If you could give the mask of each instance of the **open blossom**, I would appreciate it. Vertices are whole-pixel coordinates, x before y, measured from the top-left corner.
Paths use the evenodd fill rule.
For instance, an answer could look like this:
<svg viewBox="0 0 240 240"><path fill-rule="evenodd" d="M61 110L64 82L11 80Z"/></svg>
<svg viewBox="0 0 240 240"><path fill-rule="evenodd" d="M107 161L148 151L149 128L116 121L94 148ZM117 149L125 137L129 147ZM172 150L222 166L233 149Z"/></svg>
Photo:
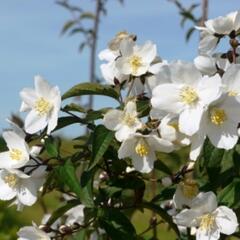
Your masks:
<svg viewBox="0 0 240 240"><path fill-rule="evenodd" d="M21 96L23 103L22 103L20 111L30 111L25 120L25 128L26 132L32 134L44 129L47 126L47 135L57 126L58 118L58 113L60 109L61 101L61 97L60 92L57 86L51 87L46 80L45 80L40 76L35 76L34 81L35 79L35 89L25 88L20 92L20 96Z"/></svg>
<svg viewBox="0 0 240 240"><path fill-rule="evenodd" d="M153 168L154 164L154 162L156 159L156 152L169 152L173 151L173 147L172 143L166 140L160 138L155 135L143 135L139 133L134 133L136 134L133 134L121 144L121 146L119 149L118 153L118 157L121 159L129 157L131 158L133 165L136 170L141 172L146 173L150 172Z"/></svg>
<svg viewBox="0 0 240 240"><path fill-rule="evenodd" d="M0 170L0 189L1 187L0 198L2 200L10 200L15 198L18 200L15 202L19 205L20 204L30 206L34 204L37 200L37 192L42 184L44 177L44 175L45 167L40 167L36 173L37 174L34 173L30 176L18 170L8 170L4 169Z"/></svg>
<svg viewBox="0 0 240 240"><path fill-rule="evenodd" d="M229 35L234 31L236 31L237 32L240 28L240 11L235 11L237 12L232 12L225 16L221 16L217 18L213 19L211 19L205 22L205 27L196 27L197 29L201 31L201 38L199 46L199 49L200 53L209 53L216 47L218 43L220 38L224 36Z"/></svg>
<svg viewBox="0 0 240 240"><path fill-rule="evenodd" d="M136 107L136 103L133 101L129 101L126 105L123 111L122 110L118 110L116 109L110 110L105 114L103 119L103 123L107 129L111 130L116 131L115 136L117 140L121 142L122 141L128 139L131 134L135 133L138 129L142 128L142 124L138 118L138 115Z"/></svg>
<svg viewBox="0 0 240 240"><path fill-rule="evenodd" d="M217 200L215 194L212 192L207 192L205 193L200 193L193 201L190 209L184 209L177 215L174 218L177 225L189 227L197 227L196 236L196 240L216 240L220 238L220 232L226 235L230 235L234 233L238 227L238 223L236 215L229 207L223 206L217 207Z"/></svg>
<svg viewBox="0 0 240 240"><path fill-rule="evenodd" d="M151 64L155 58L157 53L156 45L151 43L150 41L146 42L144 45L140 46L136 45L133 41L125 40L123 40L120 45L120 51L121 55L116 61L116 66L121 73L127 75L139 76L145 74L149 69Z"/></svg>
<svg viewBox="0 0 240 240"><path fill-rule="evenodd" d="M29 160L29 157L30 151L26 142L25 143L24 135L19 135L15 132L11 130L7 130L9 131L4 131L2 135L7 145L8 149L9 150L1 153L0 154L0 168L5 168L10 169L23 167Z"/></svg>
<svg viewBox="0 0 240 240"><path fill-rule="evenodd" d="M192 204L193 200L194 200L198 193L198 186L196 182L192 179L190 179L186 178L178 184L176 191L173 197L173 203L176 209L181 209L186 206L190 207Z"/></svg>
<svg viewBox="0 0 240 240"><path fill-rule="evenodd" d="M27 226L20 229L17 234L18 236L18 240L49 240L51 239L49 235L48 237L48 234L41 230L34 224L32 225L34 226Z"/></svg>
<svg viewBox="0 0 240 240"><path fill-rule="evenodd" d="M212 77L204 76L200 73L192 63L179 62L174 63L170 66L171 76L171 83L165 83L159 85L153 89L152 97L151 101L153 108L175 114L179 114L179 128L180 132L184 133L191 136L199 130L200 122L204 111L208 106L212 102L219 98L221 94L221 79L218 74Z"/></svg>

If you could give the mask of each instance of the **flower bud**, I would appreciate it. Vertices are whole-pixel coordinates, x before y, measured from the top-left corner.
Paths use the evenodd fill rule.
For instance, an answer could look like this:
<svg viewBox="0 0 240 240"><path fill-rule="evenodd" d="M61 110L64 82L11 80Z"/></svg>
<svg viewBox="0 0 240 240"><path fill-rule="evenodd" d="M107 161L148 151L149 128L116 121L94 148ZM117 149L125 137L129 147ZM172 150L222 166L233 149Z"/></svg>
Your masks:
<svg viewBox="0 0 240 240"><path fill-rule="evenodd" d="M165 177L161 179L162 184L164 187L168 187L172 185L172 179L169 177Z"/></svg>
<svg viewBox="0 0 240 240"><path fill-rule="evenodd" d="M61 225L59 228L59 232L62 234L68 234L72 233L72 228L69 226L65 225Z"/></svg>

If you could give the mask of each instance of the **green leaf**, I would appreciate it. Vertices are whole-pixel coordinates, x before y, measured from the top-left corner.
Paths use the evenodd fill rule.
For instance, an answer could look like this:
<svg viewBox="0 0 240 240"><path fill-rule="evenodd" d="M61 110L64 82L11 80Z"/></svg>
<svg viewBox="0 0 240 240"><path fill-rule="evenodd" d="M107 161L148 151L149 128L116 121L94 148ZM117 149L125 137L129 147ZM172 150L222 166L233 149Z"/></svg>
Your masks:
<svg viewBox="0 0 240 240"><path fill-rule="evenodd" d="M56 128L55 130L54 128L54 131L58 130L70 125L78 123L78 124L83 123L81 124L86 124L86 123L81 121L81 119L79 119L76 117L70 116L66 116L68 117L60 117L58 120L58 124Z"/></svg>
<svg viewBox="0 0 240 240"><path fill-rule="evenodd" d="M47 222L46 225L51 226L57 219L61 217L70 209L76 206L81 203L77 200L71 200L69 201L63 206L54 211L51 215L51 216Z"/></svg>
<svg viewBox="0 0 240 240"><path fill-rule="evenodd" d="M63 101L64 100L71 97L87 95L101 95L111 97L117 100L119 100L119 92L117 91L112 87L108 85L103 85L96 83L81 83L77 85L76 85L68 91L62 96Z"/></svg>
<svg viewBox="0 0 240 240"><path fill-rule="evenodd" d="M60 142L59 140L51 138L52 137L47 137L49 138L45 139L45 147L48 154L52 157L53 157L57 158L59 154Z"/></svg>
<svg viewBox="0 0 240 240"><path fill-rule="evenodd" d="M78 104L72 103L71 103L67 105L62 109L65 111L71 111L76 112L85 113L86 111L83 107Z"/></svg>
<svg viewBox="0 0 240 240"><path fill-rule="evenodd" d="M70 20L66 22L63 27L61 31L61 33L62 35L66 33L75 23L76 25L76 21L74 20Z"/></svg>
<svg viewBox="0 0 240 240"><path fill-rule="evenodd" d="M148 115L150 110L150 100L148 99L146 100L139 100L136 102L137 106L137 110L139 117L143 117Z"/></svg>
<svg viewBox="0 0 240 240"><path fill-rule="evenodd" d="M80 19L95 19L95 15L91 12L84 12L80 15Z"/></svg>
<svg viewBox="0 0 240 240"><path fill-rule="evenodd" d="M111 239L118 240L124 240L129 239L133 240L136 239L136 232L131 222L120 210L114 209L99 209L98 215L99 217L99 223L101 228L104 228L107 234Z"/></svg>
<svg viewBox="0 0 240 240"><path fill-rule="evenodd" d="M105 152L106 152L114 137L114 132L111 131L107 129L102 125L100 125L96 127L94 132L93 135L92 152L92 156L91 161L89 167L89 169L91 169L97 165L102 158Z"/></svg>

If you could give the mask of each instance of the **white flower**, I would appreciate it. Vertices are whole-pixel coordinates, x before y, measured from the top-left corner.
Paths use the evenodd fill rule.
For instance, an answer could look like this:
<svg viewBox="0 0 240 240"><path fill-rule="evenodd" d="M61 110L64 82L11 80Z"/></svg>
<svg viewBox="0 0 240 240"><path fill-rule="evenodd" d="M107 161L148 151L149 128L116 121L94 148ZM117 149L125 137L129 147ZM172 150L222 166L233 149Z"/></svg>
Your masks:
<svg viewBox="0 0 240 240"><path fill-rule="evenodd" d="M211 19L205 22L205 27L195 27L201 31L201 38L199 46L199 49L200 53L210 53L216 46L219 41L219 38L229 34L234 31L238 32L237 31L240 29L240 11L235 11L237 12L232 12L225 16L221 16L217 18L213 19Z"/></svg>
<svg viewBox="0 0 240 240"><path fill-rule="evenodd" d="M136 107L136 103L133 101L129 101L125 106L124 111L115 109L111 110L110 110L105 114L103 119L103 123L107 129L111 130L116 131L115 136L117 140L121 142L122 141L128 139L131 134L135 133L138 129L142 128L142 124L138 118L137 115L138 115Z"/></svg>
<svg viewBox="0 0 240 240"><path fill-rule="evenodd" d="M188 179L185 179L181 182L178 185L175 193L173 197L173 203L176 209L181 209L186 206L190 207L192 205L192 201L194 200L198 193L198 186L196 182L196 181L186 178Z"/></svg>
<svg viewBox="0 0 240 240"><path fill-rule="evenodd" d="M20 94L23 102L20 111L30 111L25 120L25 128L26 132L32 134L44 129L46 126L48 135L57 125L58 117L58 113L60 109L61 99L60 91L57 86L53 87L50 86L47 81L46 81L40 76L35 76L34 81L35 79L35 90L33 89L26 88L21 91Z"/></svg>
<svg viewBox="0 0 240 240"><path fill-rule="evenodd" d="M68 216L65 223L67 224L65 225L73 225L75 223L82 224L84 220L84 208L85 206L81 204L77 206L72 208L66 212L67 217Z"/></svg>
<svg viewBox="0 0 240 240"><path fill-rule="evenodd" d="M132 161L133 165L136 170L141 172L146 173L150 172L153 168L154 164L155 159L156 161L156 156L155 152L169 152L173 151L173 146L170 142L160 138L155 135L142 135L138 133L132 135L122 143L120 149L119 147L118 156L121 159L129 157L133 160Z"/></svg>
<svg viewBox="0 0 240 240"><path fill-rule="evenodd" d="M178 123L178 119L175 115L171 114L168 114L162 119L158 128L161 136L162 138L171 142L174 144L176 149L177 149L182 146L185 146L190 144L190 139L184 134L179 131Z"/></svg>
<svg viewBox="0 0 240 240"><path fill-rule="evenodd" d="M48 234L41 230L34 224L33 226L27 226L20 229L17 234L18 234L18 240L49 240L51 239L49 235L48 237Z"/></svg>
<svg viewBox="0 0 240 240"><path fill-rule="evenodd" d="M225 88L225 90L228 94L230 96L236 96L238 100L239 99L240 99L238 96L240 96L240 64L233 64L227 69L223 76L222 81Z"/></svg>
<svg viewBox="0 0 240 240"><path fill-rule="evenodd" d="M25 142L24 135L19 135L15 132L11 130L7 131L4 131L2 135L4 139L6 142L8 149L9 150L1 153L0 154L0 168L5 168L10 169L23 167L29 160L29 149L27 143Z"/></svg>
<svg viewBox="0 0 240 240"><path fill-rule="evenodd" d="M116 66L118 69L120 73L127 75L139 76L145 74L149 69L151 64L155 58L157 53L156 46L157 45L153 44L149 41L147 42L142 46L134 45L136 44L132 41L127 40L123 40L120 45L120 51L121 55L116 61Z"/></svg>
<svg viewBox="0 0 240 240"><path fill-rule="evenodd" d="M0 189L1 187L0 198L2 200L10 200L16 197L17 201L14 203L30 206L34 204L37 200L37 192L41 185L42 185L45 168L46 167L42 167L41 169L33 173L32 176L27 175L24 173L18 170L6 170L4 169L0 170Z"/></svg>
<svg viewBox="0 0 240 240"><path fill-rule="evenodd" d="M152 106L157 109L165 111L170 113L179 114L179 128L180 132L184 133L191 136L198 131L200 123L204 110L210 103L218 98L221 93L221 79L219 75L211 77L206 76L202 77L202 75L196 68L193 64L189 63L180 62L176 62L170 66L171 74L171 79L172 83L161 84L153 89L153 96L151 100Z"/></svg>
<svg viewBox="0 0 240 240"><path fill-rule="evenodd" d="M218 148L222 148L228 150L234 147L238 140L238 129L237 131L239 121L240 111L240 104L235 97L231 96L226 96L224 95L217 101L209 106L208 110L204 112L202 120L200 126L199 132L194 135L191 139L192 144L191 148L190 159L195 160L199 154L202 148L206 135L208 137L213 145Z"/></svg>
<svg viewBox="0 0 240 240"><path fill-rule="evenodd" d="M238 226L238 223L236 215L229 207L223 206L217 207L217 200L215 194L212 192L205 193L201 193L196 197L192 203L191 209L184 209L174 218L177 225L189 227L197 227L196 236L196 240L216 240L220 238L220 233L224 234L229 235L233 234L236 230Z"/></svg>

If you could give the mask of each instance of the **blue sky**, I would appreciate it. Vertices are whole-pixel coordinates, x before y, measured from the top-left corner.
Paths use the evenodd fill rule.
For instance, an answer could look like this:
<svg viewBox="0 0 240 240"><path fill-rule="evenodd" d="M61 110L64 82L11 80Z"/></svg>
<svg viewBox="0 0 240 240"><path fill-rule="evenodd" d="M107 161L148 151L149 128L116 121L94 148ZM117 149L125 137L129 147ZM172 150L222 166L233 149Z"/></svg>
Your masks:
<svg viewBox="0 0 240 240"><path fill-rule="evenodd" d="M43 76L47 79L54 85L58 85L63 93L78 82L83 82L88 80L88 51L79 54L77 50L78 49L79 37L61 37L59 33L62 26L66 20L70 17L67 11L55 4L54 0L37 1L35 0L2 0L0 4L0 80L1 84L0 105L0 125L1 129L7 126L5 120L11 112L17 112L20 105L19 91L24 87L33 87L33 76L39 74ZM122 30L127 30L138 35L139 42L142 43L146 40L151 40L157 44L159 54L162 58L170 60L176 59L191 60L197 55L198 34L195 34L189 43L186 43L184 37L185 31L180 27L179 22L180 18L175 7L166 0L126 0L124 5L119 4L117 0L108 0L107 8L108 12L107 16L102 17L100 27L98 47L98 52L106 47L107 42L118 32ZM216 17L227 13L236 10L239 5L239 0L210 0L210 17ZM94 0L75 0L75 2L79 2L84 9L91 9L94 5ZM190 4L196 1L184 0L183 4ZM108 106L111 104L105 101L100 104ZM98 60L98 67L100 63Z"/></svg>

